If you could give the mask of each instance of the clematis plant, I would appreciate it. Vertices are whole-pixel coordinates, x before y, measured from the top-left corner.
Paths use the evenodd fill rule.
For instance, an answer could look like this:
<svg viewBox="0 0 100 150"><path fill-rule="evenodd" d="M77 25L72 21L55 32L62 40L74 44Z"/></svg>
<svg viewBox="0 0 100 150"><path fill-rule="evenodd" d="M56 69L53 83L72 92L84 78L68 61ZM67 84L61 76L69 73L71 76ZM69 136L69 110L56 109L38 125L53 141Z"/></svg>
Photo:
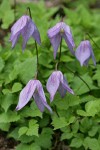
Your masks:
<svg viewBox="0 0 100 150"><path fill-rule="evenodd" d="M45 107L52 113L52 110L48 104L47 104L45 95L43 89L42 85L40 81L35 79L36 80L30 80L27 84L23 89L20 94L19 99L18 106L17 104L16 110L19 110L23 108L29 101L32 97L34 98L35 102L37 105L41 112L43 112Z"/></svg>
<svg viewBox="0 0 100 150"><path fill-rule="evenodd" d="M31 36L35 39L38 44L41 44L41 41L39 32L35 24L32 20L28 15L23 15L20 19L16 21L14 25L12 26L11 31L10 41L12 42L12 47L13 49L16 44L20 35L22 35L23 39L22 49L24 50L26 46L27 41L28 41Z"/></svg>
<svg viewBox="0 0 100 150"><path fill-rule="evenodd" d="M53 27L48 30L48 36L53 47L54 51L54 58L56 58L56 53L57 55L58 48L61 42L62 38L64 38L66 43L67 43L68 46L72 54L74 55L74 50L73 49L75 46L71 31L69 26L67 25L63 22L60 22L58 23Z"/></svg>
<svg viewBox="0 0 100 150"><path fill-rule="evenodd" d="M81 66L86 65L88 65L89 60L91 57L94 63L95 66L96 64L96 62L95 57L93 52L92 47L89 41L87 40L83 40L85 41L82 41L76 50L75 55L79 62L80 62Z"/></svg>
<svg viewBox="0 0 100 150"><path fill-rule="evenodd" d="M70 88L67 81L63 75L61 71L54 71L49 78L47 82L47 83L46 87L48 91L50 94L50 101L52 102L57 91L58 89L58 91L63 99L63 97L64 97L67 91L72 94L74 94L73 90Z"/></svg>

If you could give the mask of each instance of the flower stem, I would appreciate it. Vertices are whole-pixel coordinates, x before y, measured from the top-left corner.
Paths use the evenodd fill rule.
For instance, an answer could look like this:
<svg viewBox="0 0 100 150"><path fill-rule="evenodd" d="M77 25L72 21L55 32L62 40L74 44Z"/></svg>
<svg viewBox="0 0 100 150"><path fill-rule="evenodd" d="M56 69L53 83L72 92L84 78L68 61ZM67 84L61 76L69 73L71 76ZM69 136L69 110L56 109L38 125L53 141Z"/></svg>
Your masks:
<svg viewBox="0 0 100 150"><path fill-rule="evenodd" d="M37 58L37 68L36 75L36 79L38 76L38 72L39 62L38 53L37 42L35 41L36 54Z"/></svg>
<svg viewBox="0 0 100 150"><path fill-rule="evenodd" d="M62 43L62 38L61 36L60 48L58 60L57 64L56 62L55 70L57 70L58 67L60 62L61 57L61 53Z"/></svg>
<svg viewBox="0 0 100 150"><path fill-rule="evenodd" d="M100 48L93 39L91 35L88 33L86 33L88 36L93 42L98 49L100 49Z"/></svg>
<svg viewBox="0 0 100 150"><path fill-rule="evenodd" d="M83 78L78 74L76 74L78 78L79 78L83 81L90 91L91 91L90 87L89 86ZM67 67L66 68L75 75L75 71L74 73L72 70Z"/></svg>
<svg viewBox="0 0 100 150"><path fill-rule="evenodd" d="M36 74L35 75L35 79L39 78L38 77L38 71L39 63L38 52L37 43L35 39L35 43L36 53L37 61L36 59L37 63L36 61L37 67ZM30 18L32 19L31 11L30 7L27 7L27 9L29 13Z"/></svg>
<svg viewBox="0 0 100 150"><path fill-rule="evenodd" d="M27 7L27 9L29 13L30 18L32 19L32 17L30 7Z"/></svg>
<svg viewBox="0 0 100 150"><path fill-rule="evenodd" d="M59 56L58 61L59 64L60 62L61 54L62 42L62 38L61 36L60 48Z"/></svg>
<svg viewBox="0 0 100 150"><path fill-rule="evenodd" d="M16 0L14 0L14 16L16 22Z"/></svg>

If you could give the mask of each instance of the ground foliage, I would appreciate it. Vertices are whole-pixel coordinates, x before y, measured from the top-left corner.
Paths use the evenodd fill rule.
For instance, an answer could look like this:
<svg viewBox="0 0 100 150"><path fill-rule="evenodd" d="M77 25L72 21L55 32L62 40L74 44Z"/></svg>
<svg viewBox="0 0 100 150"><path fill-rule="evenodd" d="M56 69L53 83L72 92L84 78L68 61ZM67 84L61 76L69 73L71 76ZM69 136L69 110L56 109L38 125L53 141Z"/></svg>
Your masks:
<svg viewBox="0 0 100 150"><path fill-rule="evenodd" d="M84 33L89 33L98 46L100 42L100 13L99 9L93 8L91 7L95 6L96 0L68 1L62 1L62 5L54 6L56 7L47 8L43 0L38 3L31 2L27 3L18 3L15 7L13 1L9 0L2 0L0 6L0 35L2 30L3 34L0 40L1 43L0 48L0 130L6 134L7 138L12 138L16 140L19 144L16 146L16 150L75 150L99 150L100 148L100 54L100 50L89 37ZM61 99L59 94L56 94L54 101L50 104L49 97L45 86L47 80L49 76L54 70L56 61L53 58L53 50L51 46L50 47L50 42L47 36L47 30L61 20L59 16L63 14L65 23L71 26L72 32L74 37L76 48L82 39L83 40L85 34L85 38L90 40L93 48L97 63L95 68L91 60L88 67L81 67L79 63L70 53L67 47L65 42L63 41L61 62L59 68L63 72L67 79L71 87L75 91L75 96L67 93L65 97ZM11 43L9 43L10 32L10 28L14 22L16 20L25 13L26 7L30 7L32 14L33 19L39 29L42 41L42 46L38 46L39 52L39 79L43 84L46 96L48 102L51 106L53 110L53 114L50 114L47 110L42 114L38 109L36 105L32 99L23 109L17 112L16 113L15 108L18 102L19 93L29 80L33 78L35 74L36 68L36 54L35 47L33 39L29 40L26 48L24 54L21 49L22 38L21 37L13 51L11 48ZM88 86L78 77L80 76L88 85ZM70 71L71 69L74 73L74 74Z"/></svg>

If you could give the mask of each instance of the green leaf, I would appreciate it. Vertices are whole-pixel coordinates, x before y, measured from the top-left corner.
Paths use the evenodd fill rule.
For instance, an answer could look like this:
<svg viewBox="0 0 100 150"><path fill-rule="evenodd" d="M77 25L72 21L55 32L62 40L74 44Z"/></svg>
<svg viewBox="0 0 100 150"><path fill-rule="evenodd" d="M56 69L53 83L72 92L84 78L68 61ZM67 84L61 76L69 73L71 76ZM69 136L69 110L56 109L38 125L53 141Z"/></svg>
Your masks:
<svg viewBox="0 0 100 150"><path fill-rule="evenodd" d="M34 141L34 136L30 136L23 134L25 135L23 135L17 139L20 141L22 142L20 143L29 143Z"/></svg>
<svg viewBox="0 0 100 150"><path fill-rule="evenodd" d="M81 23L84 27L88 28L91 27L91 24L93 20L92 21L92 17L88 10L83 6L85 5L79 5L77 11L79 15L80 13L81 19Z"/></svg>
<svg viewBox="0 0 100 150"><path fill-rule="evenodd" d="M40 128L46 127L49 123L50 121L50 117L46 114L44 114L42 119L40 120L39 124Z"/></svg>
<svg viewBox="0 0 100 150"><path fill-rule="evenodd" d="M2 71L5 65L5 64L2 58L0 56L0 73Z"/></svg>
<svg viewBox="0 0 100 150"><path fill-rule="evenodd" d="M0 123L4 123L15 122L19 120L20 119L20 115L17 115L17 112L13 111L9 110L11 111L9 111L6 113L1 113L0 116Z"/></svg>
<svg viewBox="0 0 100 150"><path fill-rule="evenodd" d="M83 143L83 138L82 140L79 136L79 138L73 138L71 142L70 147L74 147L77 148L81 147Z"/></svg>
<svg viewBox="0 0 100 150"><path fill-rule="evenodd" d="M10 132L9 132L8 136L9 138L13 138L17 140L19 139L19 133L18 135L19 127L17 127L15 128Z"/></svg>
<svg viewBox="0 0 100 150"><path fill-rule="evenodd" d="M0 123L0 129L4 131L9 131L10 125L10 123Z"/></svg>
<svg viewBox="0 0 100 150"><path fill-rule="evenodd" d="M14 84L12 88L12 93L14 93L20 91L22 88L22 84L17 82L15 83Z"/></svg>
<svg viewBox="0 0 100 150"><path fill-rule="evenodd" d="M78 17L78 14L75 9L73 13L73 10L65 8L64 10L67 15L69 16L68 19L69 22L75 25L79 25L81 19L82 18ZM77 23L76 21L77 19Z"/></svg>
<svg viewBox="0 0 100 150"><path fill-rule="evenodd" d="M35 102L33 100L29 108L27 105L22 111L21 116L24 117L37 117L37 116L42 118L42 114L38 108Z"/></svg>
<svg viewBox="0 0 100 150"><path fill-rule="evenodd" d="M49 53L44 53L40 55L39 59L39 63L44 66L48 68L52 68L52 65L48 64L51 62L52 59L50 54L49 56Z"/></svg>
<svg viewBox="0 0 100 150"><path fill-rule="evenodd" d="M88 86L83 82L80 78L76 77L74 79L72 86L75 93L75 94L80 95L88 92L91 90L89 89L93 90L92 89L97 89L97 87L93 85L93 82L91 78L88 74L87 72L86 74L85 74L82 76L81 77L88 85ZM88 88L89 85L90 88L90 89Z"/></svg>
<svg viewBox="0 0 100 150"><path fill-rule="evenodd" d="M65 62L73 61L73 58L69 57L71 56L66 55L62 55L61 60L61 61L67 63Z"/></svg>
<svg viewBox="0 0 100 150"><path fill-rule="evenodd" d="M84 140L83 144L85 148L85 149L89 149L88 148L92 150L99 150L100 148L100 146L98 140L94 138L86 137Z"/></svg>
<svg viewBox="0 0 100 150"><path fill-rule="evenodd" d="M77 133L79 129L79 121L78 120L73 124L72 125L72 131L73 133Z"/></svg>
<svg viewBox="0 0 100 150"><path fill-rule="evenodd" d="M9 26L14 20L14 14L13 10L10 9L9 11L7 8L6 14L7 12L7 16L5 13L3 19L2 17L3 22L2 27L3 29L7 29ZM5 11L4 10L4 12L5 12Z"/></svg>
<svg viewBox="0 0 100 150"><path fill-rule="evenodd" d="M86 112L88 115L89 116L94 116L99 113L97 112L100 112L100 100L99 99L97 100L87 102L85 106Z"/></svg>
<svg viewBox="0 0 100 150"><path fill-rule="evenodd" d="M31 136L33 135L38 136L38 132L39 126L37 123L37 121L32 119L32 120L29 121L29 127L26 133L26 135Z"/></svg>
<svg viewBox="0 0 100 150"><path fill-rule="evenodd" d="M95 80L100 81L100 65L96 65L98 66L95 68L97 68L94 75L93 76L93 80Z"/></svg>
<svg viewBox="0 0 100 150"><path fill-rule="evenodd" d="M9 26L14 20L14 12L11 8L9 1L9 0L8 1L4 0L3 0L0 6L0 12L1 10L0 15L0 19L2 19L3 25L2 23L2 28L7 29ZM5 10L7 11L4 11Z"/></svg>
<svg viewBox="0 0 100 150"><path fill-rule="evenodd" d="M88 116L88 115L85 111L81 110L77 110L77 114L81 116Z"/></svg>
<svg viewBox="0 0 100 150"><path fill-rule="evenodd" d="M53 132L51 128L43 128L42 131L43 132L39 135L40 136L35 138L35 142L40 146L46 149L51 149L52 142L51 139L52 141L52 136Z"/></svg>
<svg viewBox="0 0 100 150"><path fill-rule="evenodd" d="M87 93L87 95L81 98L81 103L84 103L92 100L96 100L97 98L91 95L88 95Z"/></svg>
<svg viewBox="0 0 100 150"><path fill-rule="evenodd" d="M38 132L39 124L38 126L37 121L32 119L32 120L29 121L29 127L21 127L18 132L19 133L19 137L23 135L24 134L29 135L27 136L32 136L33 135L38 136Z"/></svg>
<svg viewBox="0 0 100 150"><path fill-rule="evenodd" d="M28 144L30 145L26 144L21 144L23 143L19 144L16 148L16 150L41 150L41 149L36 143Z"/></svg>
<svg viewBox="0 0 100 150"><path fill-rule="evenodd" d="M54 116L52 122L53 127L54 125L54 130L59 129L68 125L66 124L68 123L65 118L66 117L60 117Z"/></svg>
<svg viewBox="0 0 100 150"><path fill-rule="evenodd" d="M55 100L53 102L57 107L58 109L63 110L67 110L69 107L77 105L81 102L80 101L79 97L68 93L63 99L61 98L59 94L58 94L55 96Z"/></svg>
<svg viewBox="0 0 100 150"><path fill-rule="evenodd" d="M16 96L12 94L8 94L6 95L1 97L1 103L0 101L1 105L1 106L5 111L6 113L8 109L14 102L15 99L16 101Z"/></svg>
<svg viewBox="0 0 100 150"><path fill-rule="evenodd" d="M70 139L73 137L73 133L64 132L61 136L61 140Z"/></svg>
<svg viewBox="0 0 100 150"><path fill-rule="evenodd" d="M36 56L32 57L34 58L27 58L24 62L20 62L16 64L15 63L14 69L10 72L9 76L10 82L17 78L18 76L22 82L26 84L30 79L32 79L35 74L36 70Z"/></svg>
<svg viewBox="0 0 100 150"><path fill-rule="evenodd" d="M28 129L27 127L21 127L18 132L19 136L19 137L26 133Z"/></svg>
<svg viewBox="0 0 100 150"><path fill-rule="evenodd" d="M88 131L88 135L94 137L92 136L96 136L95 135L99 129L99 125L96 125L95 127L94 125L90 131Z"/></svg>
<svg viewBox="0 0 100 150"><path fill-rule="evenodd" d="M19 75L21 80L25 83L26 83L31 79L32 79L35 74L36 70L36 57L32 58L30 58L25 61L26 62L21 63L19 67L17 69L19 68Z"/></svg>
<svg viewBox="0 0 100 150"><path fill-rule="evenodd" d="M18 73L18 70L16 66L14 66L14 68L10 73L8 77L9 77L9 82L7 83L9 83L14 80L17 79L19 71Z"/></svg>
<svg viewBox="0 0 100 150"><path fill-rule="evenodd" d="M71 116L70 118L69 116L68 125L74 122L75 120L75 116Z"/></svg>
<svg viewBox="0 0 100 150"><path fill-rule="evenodd" d="M86 117L82 119L80 123L80 131L84 133L86 133L90 130L93 125L93 121L90 117L90 119L87 117Z"/></svg>
<svg viewBox="0 0 100 150"><path fill-rule="evenodd" d="M19 137L19 133L18 133L20 128L18 127L16 127L13 131L8 134L9 139L10 138L13 138L17 140L17 141L21 141L23 143L29 143L33 141L34 137L32 136L28 136L24 134L23 135Z"/></svg>
<svg viewBox="0 0 100 150"><path fill-rule="evenodd" d="M10 94L11 92L11 90L9 89L3 89L2 91L4 95Z"/></svg>
<svg viewBox="0 0 100 150"><path fill-rule="evenodd" d="M22 144L19 144L16 148L16 150L31 150L30 147L30 145L24 144L20 143Z"/></svg>

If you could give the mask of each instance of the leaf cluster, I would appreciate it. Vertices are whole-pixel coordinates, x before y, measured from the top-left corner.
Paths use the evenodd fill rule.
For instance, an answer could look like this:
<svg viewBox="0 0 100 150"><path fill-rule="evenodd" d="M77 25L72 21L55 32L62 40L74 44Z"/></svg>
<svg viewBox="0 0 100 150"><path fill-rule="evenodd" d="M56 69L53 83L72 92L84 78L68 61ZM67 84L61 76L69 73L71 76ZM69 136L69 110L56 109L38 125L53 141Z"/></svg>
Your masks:
<svg viewBox="0 0 100 150"><path fill-rule="evenodd" d="M100 148L100 82L100 57L99 48L97 48L91 39L90 40L93 47L94 53L97 61L97 65L95 68L92 64L91 60L88 68L84 67L81 68L80 65L74 57L70 53L64 41L62 45L62 51L61 62L59 67L62 71L66 77L70 85L74 91L75 95L68 94L62 99L59 94L56 94L55 98L52 104L50 104L53 110L52 116L47 110L42 114L38 109L33 99L24 108L18 112L15 111L15 108L18 102L19 93L29 80L33 78L35 74L36 70L36 56L35 47L33 39L30 39L28 43L24 53L22 53L21 49L21 45L22 37L18 42L14 50L11 50L11 43L8 42L10 34L9 29L11 25L16 20L25 13L27 7L31 8L33 19L39 29L42 41L42 46L38 46L39 52L39 78L44 86L45 91L47 100L49 104L49 96L46 90L46 82L49 76L54 70L55 65L56 61L53 58L53 50L51 46L46 33L48 29L57 23L60 19L58 11L58 7L47 8L42 0L37 4L31 2L27 3L18 3L16 6L16 15L14 9L14 4L10 1L2 0L0 7L0 19L2 23L0 28L7 33L4 39L5 46L0 46L0 129L2 132L6 132L8 138L13 138L19 142L19 145L16 146L16 150L51 150L61 147L60 149L66 148L70 148L72 150L99 150ZM98 9L89 9L90 0L88 1L85 0L81 2L79 0L73 3L69 3L67 8L63 6L63 10L65 14L65 22L70 25L72 30L75 42L77 47L79 43L83 39L84 33L88 40L90 38L85 34L87 31L91 36L98 46L100 42L100 25L100 14ZM94 2L92 0L92 5ZM53 18L55 15L55 19Z"/></svg>

